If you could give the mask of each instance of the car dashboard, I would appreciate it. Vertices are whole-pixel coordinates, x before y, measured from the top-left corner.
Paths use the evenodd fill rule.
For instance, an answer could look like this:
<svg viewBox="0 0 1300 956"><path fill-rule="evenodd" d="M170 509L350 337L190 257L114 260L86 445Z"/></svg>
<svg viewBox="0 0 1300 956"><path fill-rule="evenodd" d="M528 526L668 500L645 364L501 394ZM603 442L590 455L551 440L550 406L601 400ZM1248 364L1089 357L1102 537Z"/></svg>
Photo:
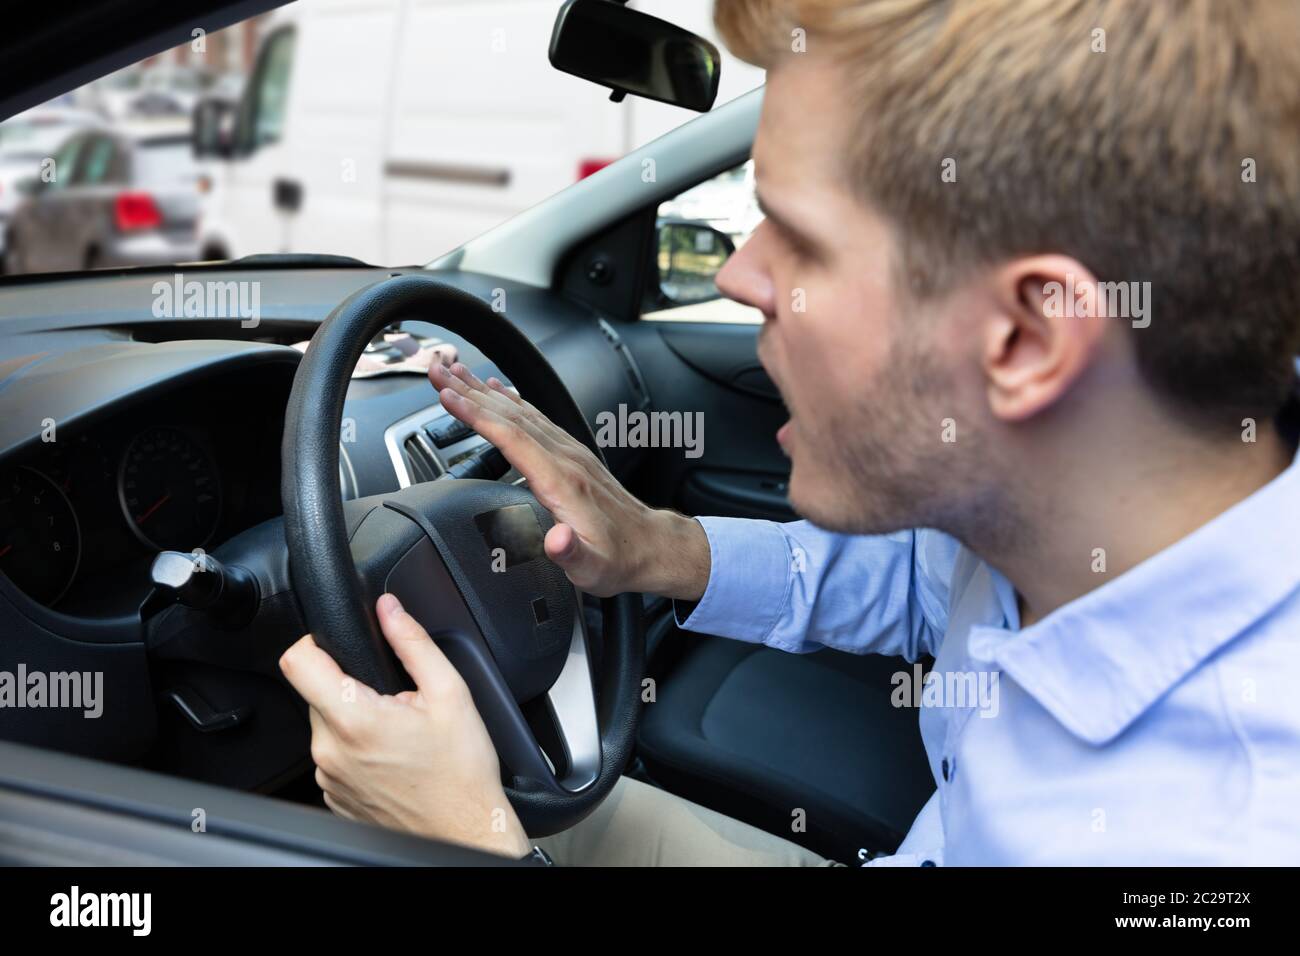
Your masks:
<svg viewBox="0 0 1300 956"><path fill-rule="evenodd" d="M114 719L96 722L62 710L7 712L5 739L146 766L242 789L273 789L300 773L306 756L306 717L278 674L277 657L303 631L281 527L281 446L288 399L305 342L336 306L360 289L394 274L427 274L490 302L508 301L507 315L552 365L593 428L601 409L648 406L643 379L611 323L593 310L541 289L475 273L354 267L242 267L185 267L197 278L260 284L261 316L256 324L235 319L177 318L152 308L158 284L174 281L170 272L134 270L0 279L0 474L0 626L6 634L0 668L100 674ZM493 452L479 436L458 427L423 374L388 373L351 380L342 414L338 484L344 500L389 494L411 483L473 474ZM204 552L222 562L253 539L282 554L254 626L232 631L202 626L173 607L154 614L151 568L159 551ZM436 316L413 315L397 324L404 333L450 342L479 377L501 373L479 349L437 327ZM214 735L193 724L195 700L204 700L214 713L242 715L236 728ZM638 449L609 448L606 461L624 479L642 459Z"/></svg>
<svg viewBox="0 0 1300 956"><path fill-rule="evenodd" d="M366 269L264 271L218 278L263 283L262 298L277 303L254 329L246 322L197 319L156 320L146 308L144 292L160 277L134 272L0 285L0 314L7 315L0 368L12 367L0 385L13 387L5 403L28 414L0 428L0 569L32 600L69 616L128 618L148 594L148 568L158 551L210 550L235 534L280 513L280 443L287 399L298 354L286 344L308 338L336 301L391 272ZM345 408L340 450L340 484L344 498L380 493L444 475L483 451L483 441L449 417L422 376L396 374L353 380ZM547 298L545 311L525 309L518 322L543 349L589 415L622 402L639 402L637 377L626 375L627 352L611 346L609 325L575 307L557 317L555 300ZM479 275L438 276L490 298L502 285ZM454 340L464 361L485 376L497 369L465 341ZM436 338L452 338L421 316L403 327ZM536 305L541 289L510 289L516 304ZM23 305L39 288L47 315L24 314ZM14 393L23 385L36 385L27 396ZM201 348L198 354L175 355L188 347ZM155 353L173 351L171 362Z"/></svg>

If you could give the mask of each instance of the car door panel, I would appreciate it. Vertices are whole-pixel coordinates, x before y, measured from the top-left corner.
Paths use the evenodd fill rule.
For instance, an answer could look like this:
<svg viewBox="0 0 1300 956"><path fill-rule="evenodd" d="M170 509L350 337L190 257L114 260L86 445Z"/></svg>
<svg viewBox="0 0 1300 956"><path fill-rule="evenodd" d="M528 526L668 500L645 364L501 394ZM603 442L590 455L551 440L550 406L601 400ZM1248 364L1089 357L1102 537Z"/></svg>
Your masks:
<svg viewBox="0 0 1300 956"><path fill-rule="evenodd" d="M702 374L719 383L755 397L780 402L780 393L757 359L756 348L757 326L707 323L660 323L660 333L668 347L683 361Z"/></svg>
<svg viewBox="0 0 1300 956"><path fill-rule="evenodd" d="M349 821L316 808L51 751L0 741L0 865L296 865L418 865L485 866L518 865L516 861L387 829Z"/></svg>
<svg viewBox="0 0 1300 956"><path fill-rule="evenodd" d="M698 413L703 427L699 454L691 458L684 448L649 449L640 491L644 496L688 513L790 520L796 518L785 497L790 465L774 436L788 416L774 386L758 362L756 348L759 325L641 321L623 326L622 333L648 386L655 411Z"/></svg>

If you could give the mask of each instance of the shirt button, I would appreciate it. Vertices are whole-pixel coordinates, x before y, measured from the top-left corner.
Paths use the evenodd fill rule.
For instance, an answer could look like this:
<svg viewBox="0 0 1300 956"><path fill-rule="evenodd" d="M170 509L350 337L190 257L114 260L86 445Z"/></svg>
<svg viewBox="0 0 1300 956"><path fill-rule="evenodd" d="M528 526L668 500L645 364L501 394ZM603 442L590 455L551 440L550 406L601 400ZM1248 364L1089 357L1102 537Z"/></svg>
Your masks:
<svg viewBox="0 0 1300 956"><path fill-rule="evenodd" d="M921 867L935 867L936 865L932 860L923 860L920 864Z"/></svg>

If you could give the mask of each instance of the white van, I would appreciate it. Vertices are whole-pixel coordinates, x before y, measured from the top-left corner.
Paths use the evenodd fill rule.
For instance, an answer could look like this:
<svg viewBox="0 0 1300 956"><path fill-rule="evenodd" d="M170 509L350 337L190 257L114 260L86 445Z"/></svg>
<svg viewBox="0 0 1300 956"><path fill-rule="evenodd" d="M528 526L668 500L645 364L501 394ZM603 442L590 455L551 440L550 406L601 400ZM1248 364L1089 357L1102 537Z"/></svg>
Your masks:
<svg viewBox="0 0 1300 956"><path fill-rule="evenodd" d="M629 97L621 103L610 102L608 91L550 68L546 52L559 0L312 0L279 9L268 24L234 124L231 158L209 162L209 187L200 215L200 253L203 258L233 258L251 254L332 252L388 265L423 264L696 115L679 108ZM633 5L712 38L711 5L692 0L643 0ZM763 72L725 55L718 105L763 83ZM484 59L500 64L493 72L483 70ZM458 75L477 78L458 85Z"/></svg>

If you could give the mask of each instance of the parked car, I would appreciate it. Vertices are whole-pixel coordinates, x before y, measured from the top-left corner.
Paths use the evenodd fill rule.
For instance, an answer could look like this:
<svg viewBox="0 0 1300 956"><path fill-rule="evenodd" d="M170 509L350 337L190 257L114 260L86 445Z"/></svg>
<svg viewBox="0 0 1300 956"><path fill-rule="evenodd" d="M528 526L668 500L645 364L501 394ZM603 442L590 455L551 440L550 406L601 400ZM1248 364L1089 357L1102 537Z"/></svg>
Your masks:
<svg viewBox="0 0 1300 956"><path fill-rule="evenodd" d="M188 134L176 127L167 130L153 126L122 132L94 128L71 136L54 157L55 178L49 182L38 176L22 181L28 198L12 213L4 255L5 272L61 271L116 266L149 265L192 260L196 257L197 175Z"/></svg>
<svg viewBox="0 0 1300 956"><path fill-rule="evenodd" d="M18 115L0 125L0 256L4 255L6 224L22 200L18 184L39 174L43 162L51 158L75 131L100 127L100 118L95 114L80 110L58 107L41 107Z"/></svg>
<svg viewBox="0 0 1300 956"><path fill-rule="evenodd" d="M205 112L195 132L212 190L204 197L200 246L203 259L222 259L267 252L325 252L346 254L368 262L415 263L455 247L675 127L691 115L680 108L648 101L610 103L608 91L554 71L538 71L554 26L556 3L479 0L471 13L461 4L426 5L403 0L382 7L296 3L273 13L228 139L220 110ZM703 35L712 34L709 6L662 3L641 5ZM763 72L738 61L728 64L717 99L720 104L762 84ZM368 56L343 58L332 55L344 37ZM447 84L447 76L475 75L475 84ZM482 40L465 44L466 31Z"/></svg>

